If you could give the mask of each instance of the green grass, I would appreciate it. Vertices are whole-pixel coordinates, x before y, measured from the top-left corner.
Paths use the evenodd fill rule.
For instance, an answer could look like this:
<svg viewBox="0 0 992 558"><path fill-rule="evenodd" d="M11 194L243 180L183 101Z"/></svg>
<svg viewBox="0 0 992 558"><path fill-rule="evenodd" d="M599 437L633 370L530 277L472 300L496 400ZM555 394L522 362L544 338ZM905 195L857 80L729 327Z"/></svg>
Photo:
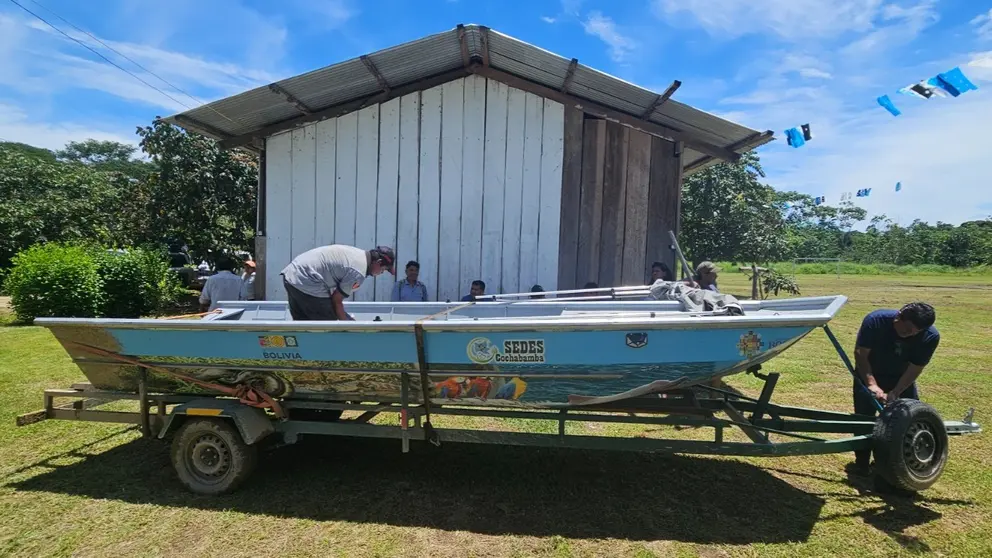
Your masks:
<svg viewBox="0 0 992 558"><path fill-rule="evenodd" d="M844 261L839 263L835 262L822 262L794 263L790 261L765 264L762 266L777 270L782 274L813 275L852 275L901 275L920 276L943 275L968 276L974 275L985 276L992 276L992 266L979 266L967 268L956 268L951 266L931 264L920 265L866 264ZM740 267L748 267L749 263L720 262L716 263L725 270L735 272Z"/></svg>
<svg viewBox="0 0 992 558"><path fill-rule="evenodd" d="M64 387L83 378L46 330L33 327L0 327L0 556L477 556L622 557L813 556L992 555L992 433L952 438L949 464L940 481L917 500L882 498L868 490L867 483L844 473L851 454L788 458L709 458L446 444L433 451L419 444L403 456L396 441L317 439L266 454L254 478L238 493L216 499L186 493L174 478L166 447L122 426L52 421L16 429L14 416L40 408L43 388ZM942 344L921 380L923 396L947 418L960 418L969 406L977 407L977 420L990 425L988 400L992 397L992 326L986 310L992 303L992 280L977 275L799 276L804 295L843 293L851 299L832 326L849 348L863 314L921 298L936 305ZM849 411L850 379L822 334L814 334L764 368L781 372L778 402ZM570 430L600 434L699 437L701 431L595 424L570 426ZM533 424L507 419L447 419L440 424L498 429L537 428ZM744 294L750 290L742 273L722 273L722 290ZM729 384L753 395L759 387L753 377L735 376Z"/></svg>

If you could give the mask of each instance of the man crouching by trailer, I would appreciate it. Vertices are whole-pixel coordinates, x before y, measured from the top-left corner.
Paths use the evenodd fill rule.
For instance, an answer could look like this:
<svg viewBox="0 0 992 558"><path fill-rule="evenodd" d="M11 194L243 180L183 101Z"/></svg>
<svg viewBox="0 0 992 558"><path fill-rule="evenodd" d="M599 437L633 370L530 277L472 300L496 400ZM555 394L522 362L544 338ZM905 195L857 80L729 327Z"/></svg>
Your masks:
<svg viewBox="0 0 992 558"><path fill-rule="evenodd" d="M308 320L313 321L354 320L344 309L343 301L358 290L367 276L376 276L387 270L394 275L395 254L391 248L382 246L367 251L356 247L344 245L329 245L315 248L299 255L281 271L288 299L291 316L294 321Z"/></svg>
<svg viewBox="0 0 992 558"><path fill-rule="evenodd" d="M855 413L874 416L877 411L873 398L883 405L898 399L920 399L916 381L931 358L939 343L939 333L933 325L935 321L935 310L929 305L920 301L904 305L900 310L881 309L871 312L864 318L858 333L855 350L856 372L871 394L855 383L853 393ZM855 467L866 472L870 466L871 450L857 450Z"/></svg>

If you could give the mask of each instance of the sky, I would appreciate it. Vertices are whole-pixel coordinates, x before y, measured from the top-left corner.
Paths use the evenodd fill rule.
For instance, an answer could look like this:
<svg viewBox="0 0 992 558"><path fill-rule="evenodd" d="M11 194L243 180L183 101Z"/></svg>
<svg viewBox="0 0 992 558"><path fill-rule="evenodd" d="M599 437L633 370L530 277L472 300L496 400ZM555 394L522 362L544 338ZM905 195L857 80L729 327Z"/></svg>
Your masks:
<svg viewBox="0 0 992 558"><path fill-rule="evenodd" d="M774 130L778 139L758 150L768 183L778 189L803 192L836 204L843 193L872 187L871 196L853 200L873 215L883 214L904 225L916 219L955 223L992 216L992 37L992 0L536 0L281 0L0 0L0 139L58 149L68 141L92 138L138 143L135 128L194 106L453 27L459 23L481 24L660 93L675 79L683 82L674 99L758 130ZM898 93L898 89L958 66L979 88L958 97L919 99ZM15 1L152 85L128 75L20 8ZM784 130L809 123L814 138L798 150L786 144ZM903 113L895 118L875 102L887 93Z"/></svg>

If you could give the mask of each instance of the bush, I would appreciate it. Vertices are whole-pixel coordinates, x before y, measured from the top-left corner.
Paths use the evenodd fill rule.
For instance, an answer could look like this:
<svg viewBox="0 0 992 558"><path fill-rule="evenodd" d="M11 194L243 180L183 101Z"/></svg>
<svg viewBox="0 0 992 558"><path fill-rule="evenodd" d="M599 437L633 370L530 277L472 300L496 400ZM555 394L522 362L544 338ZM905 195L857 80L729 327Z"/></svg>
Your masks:
<svg viewBox="0 0 992 558"><path fill-rule="evenodd" d="M28 322L37 317L94 317L99 315L104 305L104 296L98 268L89 250L79 246L52 244L35 245L17 254L12 260L13 266L7 274L3 288L11 297L11 303L18 320Z"/></svg>
<svg viewBox="0 0 992 558"><path fill-rule="evenodd" d="M95 252L94 256L103 285L104 305L101 312L101 316L119 318L137 318L155 313L174 302L180 290L178 279L169 269L165 254L145 249L134 248L123 250L102 250Z"/></svg>
<svg viewBox="0 0 992 558"><path fill-rule="evenodd" d="M155 313L174 303L182 292L178 277L171 273L164 255L152 250L138 249L110 250L97 246L47 244L34 246L16 256L5 285L12 298L11 302L19 321L29 321L37 317L92 317L137 318Z"/></svg>

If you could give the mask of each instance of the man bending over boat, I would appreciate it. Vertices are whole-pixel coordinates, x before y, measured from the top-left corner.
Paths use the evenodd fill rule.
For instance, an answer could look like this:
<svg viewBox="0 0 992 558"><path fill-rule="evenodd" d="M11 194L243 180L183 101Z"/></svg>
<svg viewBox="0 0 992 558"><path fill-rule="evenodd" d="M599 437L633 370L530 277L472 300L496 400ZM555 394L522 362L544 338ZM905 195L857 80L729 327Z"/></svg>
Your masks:
<svg viewBox="0 0 992 558"><path fill-rule="evenodd" d="M854 409L856 413L874 416L877 410L872 398L884 404L903 398L919 399L918 389L915 382L929 362L939 343L939 333L934 326L936 311L929 305L920 301L904 305L899 311L886 309L873 311L865 317L857 336L855 351L856 371L871 395L855 384L854 389ZM855 451L857 468L867 469L871 455L871 450Z"/></svg>
<svg viewBox="0 0 992 558"><path fill-rule="evenodd" d="M281 272L288 299L290 312L293 320L326 321L355 319L344 310L343 301L358 290L367 276L376 276L387 270L395 276L395 254L391 248L383 246L368 250L346 245L329 245L315 248L301 254L288 264Z"/></svg>

